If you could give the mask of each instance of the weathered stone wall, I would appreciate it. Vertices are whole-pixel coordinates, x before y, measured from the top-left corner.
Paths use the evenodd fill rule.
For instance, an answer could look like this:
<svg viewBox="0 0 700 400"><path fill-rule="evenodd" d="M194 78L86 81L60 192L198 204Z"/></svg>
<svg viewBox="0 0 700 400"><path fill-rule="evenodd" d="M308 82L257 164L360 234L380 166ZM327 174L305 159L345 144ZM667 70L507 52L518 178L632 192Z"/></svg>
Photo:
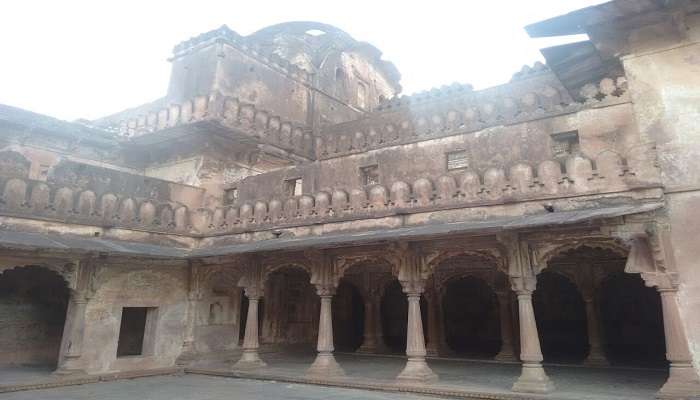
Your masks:
<svg viewBox="0 0 700 400"><path fill-rule="evenodd" d="M466 150L468 168L453 172L473 171L482 174L490 168L507 169L519 163L526 163L536 169L538 164L550 160L558 160L553 151L552 134L578 130L581 155L594 160L600 156L618 155L632 165L646 150L638 134L631 104L621 104L615 106L583 110L576 113L505 126L499 126L472 133L462 134L405 145L397 145L346 156L322 160L315 163L286 168L245 179L241 185L240 200L245 201L285 197L284 180L302 177L305 194L336 188L355 188L363 185L360 168L376 164L379 172L379 183L389 185L397 181L411 182L419 178L434 177L447 173L447 153L456 150Z"/></svg>
<svg viewBox="0 0 700 400"><path fill-rule="evenodd" d="M700 369L700 273L697 267L697 261L700 257L697 240L700 235L700 226L696 223L687 223L699 219L700 195L700 113L700 14L687 15L682 21L682 29L666 20L654 25L648 25L629 33L627 42L629 54L622 59L629 81L630 92L641 135L655 142L659 151L659 164L662 178L667 192L669 221L671 226L673 253L680 277L680 298L681 308L696 368Z"/></svg>
<svg viewBox="0 0 700 400"><path fill-rule="evenodd" d="M96 280L99 288L88 304L85 326L84 353L87 371L93 373L171 367L181 351L185 329L188 274L184 268L166 267L135 267L110 265L99 267ZM154 336L150 339L154 340L152 354L117 358L117 349L122 307L157 307Z"/></svg>

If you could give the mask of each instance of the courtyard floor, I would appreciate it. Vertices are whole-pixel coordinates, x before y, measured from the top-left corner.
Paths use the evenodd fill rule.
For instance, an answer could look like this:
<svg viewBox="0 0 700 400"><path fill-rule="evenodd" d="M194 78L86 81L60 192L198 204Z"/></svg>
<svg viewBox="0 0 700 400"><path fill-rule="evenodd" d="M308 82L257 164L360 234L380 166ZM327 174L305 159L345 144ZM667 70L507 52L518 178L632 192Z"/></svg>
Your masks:
<svg viewBox="0 0 700 400"><path fill-rule="evenodd" d="M136 397L150 400L171 399L175 400L258 399L323 399L332 397L340 399L421 399L428 395L444 397L506 399L538 398L575 400L640 399L652 399L667 377L667 372L662 370L619 368L594 368L573 366L549 365L544 367L556 386L556 391L546 396L515 394L509 390L521 371L519 364L445 359L429 359L428 363L439 378L439 382L429 385L404 385L395 381L405 362L404 357L345 354L337 354L336 358L346 373L346 377L331 379L309 379L303 375L315 356L308 352L261 354L268 366L256 371L235 371L231 362L217 361L203 362L187 368L188 374L180 376L156 376L133 379L113 380L97 383L98 379L86 380L83 385L58 387L0 394L0 400L37 399L131 399ZM0 369L0 388L5 385L23 385L55 379L46 369L18 368Z"/></svg>
<svg viewBox="0 0 700 400"><path fill-rule="evenodd" d="M267 400L274 399L287 400L316 399L361 400L392 400L396 399L415 400L428 400L429 397L396 393L388 393L351 389L344 389L312 385L296 384L244 379L236 379L196 375L186 375L182 376L165 376L142 378L55 388L0 394L1 400L122 400L133 399L156 400Z"/></svg>

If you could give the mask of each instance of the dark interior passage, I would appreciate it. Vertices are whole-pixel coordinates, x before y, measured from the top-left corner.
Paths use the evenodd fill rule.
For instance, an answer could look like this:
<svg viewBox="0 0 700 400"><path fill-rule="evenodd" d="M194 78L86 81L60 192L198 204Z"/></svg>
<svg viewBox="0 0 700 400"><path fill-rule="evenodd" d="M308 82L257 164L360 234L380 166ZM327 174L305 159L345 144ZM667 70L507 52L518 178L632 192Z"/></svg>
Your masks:
<svg viewBox="0 0 700 400"><path fill-rule="evenodd" d="M0 364L45 365L56 368L69 298L69 291L63 279L57 273L41 267L30 266L6 270L0 277L0 338Z"/></svg>
<svg viewBox="0 0 700 400"><path fill-rule="evenodd" d="M549 271L545 271L537 276L537 288L533 295L533 303L539 336L543 355L545 361L574 363L583 362L588 352L588 340L585 304L576 286L566 277L560 274Z"/></svg>
<svg viewBox="0 0 700 400"><path fill-rule="evenodd" d="M603 281L600 291L602 327L604 348L609 361L614 364L642 366L662 366L666 364L665 351L665 341L660 297L655 288L646 287L639 275L628 274L620 272L612 275Z"/></svg>
<svg viewBox="0 0 700 400"><path fill-rule="evenodd" d="M387 285L381 300L381 320L384 344L390 352L395 353L404 354L406 350L407 334L408 300L398 280L394 280ZM427 304L421 296L420 304L423 327L423 331L426 341L429 340L426 327L427 317Z"/></svg>
<svg viewBox="0 0 700 400"><path fill-rule="evenodd" d="M143 346L147 315L147 308L143 307L124 307L122 311L117 351L117 357L142 355L143 351Z"/></svg>
<svg viewBox="0 0 700 400"><path fill-rule="evenodd" d="M353 285L345 281L341 281L333 298L332 308L334 339L335 350L352 352L356 350L362 345L364 329L364 305L362 297L358 289Z"/></svg>
<svg viewBox="0 0 700 400"><path fill-rule="evenodd" d="M265 300L264 313L258 317L263 321L260 331L261 342L288 345L300 345L304 347L314 346L317 339L320 301L315 288L310 282L310 275L303 269L295 265L289 265L276 270L268 276L265 286Z"/></svg>
<svg viewBox="0 0 700 400"><path fill-rule="evenodd" d="M448 283L443 298L443 304L446 341L451 350L460 356L479 357L486 357L490 358L496 355L501 348L499 311L496 296L491 287L482 280L474 277L466 277L455 279Z"/></svg>

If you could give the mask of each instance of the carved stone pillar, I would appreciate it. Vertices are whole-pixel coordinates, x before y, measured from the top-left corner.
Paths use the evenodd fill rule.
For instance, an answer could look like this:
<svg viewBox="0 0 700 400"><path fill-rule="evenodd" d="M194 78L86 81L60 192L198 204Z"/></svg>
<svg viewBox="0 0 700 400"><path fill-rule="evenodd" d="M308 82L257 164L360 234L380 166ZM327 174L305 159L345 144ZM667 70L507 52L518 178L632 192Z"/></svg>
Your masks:
<svg viewBox="0 0 700 400"><path fill-rule="evenodd" d="M692 362L692 357L680 312L678 297L679 279L673 255L672 246L669 235L669 227L661 223L646 225L642 233L632 237L630 241L630 250L625 268L625 272L638 272L648 287L656 287L660 294L663 317L666 348L666 356L670 364L668 379L657 394L658 398L673 398L678 399L695 398L700 392L700 377Z"/></svg>
<svg viewBox="0 0 700 400"><path fill-rule="evenodd" d="M605 355L602 347L598 314L593 297L587 295L584 299L586 310L588 339L589 345L589 352L587 357L584 362L585 365L596 366L607 366L609 363Z"/></svg>
<svg viewBox="0 0 700 400"><path fill-rule="evenodd" d="M245 287L245 294L248 299L248 308L242 353L241 359L234 365L234 369L252 369L267 366L259 356L259 349L258 316L259 312L258 309L259 301L262 296L262 289L251 287Z"/></svg>
<svg viewBox="0 0 700 400"><path fill-rule="evenodd" d="M317 292L320 297L321 301L317 346L318 353L315 360L306 372L307 375L317 377L336 377L345 375L343 370L333 356L334 346L332 319L332 298L335 293L335 286L317 286Z"/></svg>
<svg viewBox="0 0 700 400"><path fill-rule="evenodd" d="M517 293L520 327L521 358L522 364L521 375L511 389L516 392L539 393L547 393L554 390L554 386L541 365L543 358L540 345L532 300L532 290L524 288L525 285L518 285ZM534 283L530 286L534 287Z"/></svg>
<svg viewBox="0 0 700 400"><path fill-rule="evenodd" d="M176 360L176 365L185 365L196 357L195 339L196 315L199 302L201 299L201 293L198 291L189 291L188 296L186 314L185 333L184 333L182 349L180 356Z"/></svg>
<svg viewBox="0 0 700 400"><path fill-rule="evenodd" d="M83 365L82 355L85 325L85 318L86 310L89 298L86 291L81 291L71 290L71 294L65 320L61 349L61 354L59 358L59 364L54 374L60 375L81 374L85 374L85 365Z"/></svg>
<svg viewBox="0 0 700 400"><path fill-rule="evenodd" d="M433 372L427 364L425 359L426 355L426 351L420 307L420 298L422 289L404 287L408 300L407 343L406 354L408 358L406 365L397 378L401 380L421 383L425 383L437 381L438 377Z"/></svg>
<svg viewBox="0 0 700 400"><path fill-rule="evenodd" d="M502 344L499 352L495 357L496 360L503 361L516 361L513 339L512 315L510 307L510 297L509 292L497 292L498 297L501 339Z"/></svg>
<svg viewBox="0 0 700 400"><path fill-rule="evenodd" d="M376 353L378 349L378 340L382 339L377 337L378 328L376 327L377 317L374 315L377 308L374 303L376 297L368 294L365 299L364 308L364 313L363 342L361 346L357 351L360 353Z"/></svg>
<svg viewBox="0 0 700 400"><path fill-rule="evenodd" d="M447 342L447 338L446 325L444 318L444 312L442 298L442 292L438 291L436 301L437 309L436 311L438 343L439 354L444 356L445 355L449 355L453 353L452 350Z"/></svg>
<svg viewBox="0 0 700 400"><path fill-rule="evenodd" d="M669 376L666 382L656 396L662 398L674 398L683 399L698 396L700 392L700 378L692 363L692 357L689 350L687 339L680 313L676 288L662 289L658 288L661 298L666 346L666 357L670 363Z"/></svg>
<svg viewBox="0 0 700 400"><path fill-rule="evenodd" d="M428 336L428 340L426 346L426 353L430 356L437 356L439 353L439 332L436 300L437 296L433 293L428 297L426 297L426 303L428 308L427 312Z"/></svg>
<svg viewBox="0 0 700 400"><path fill-rule="evenodd" d="M373 302L374 318L374 325L377 344L375 353L382 353L387 351L387 348L384 339L382 320L381 303L381 298L379 294L375 297L375 301Z"/></svg>

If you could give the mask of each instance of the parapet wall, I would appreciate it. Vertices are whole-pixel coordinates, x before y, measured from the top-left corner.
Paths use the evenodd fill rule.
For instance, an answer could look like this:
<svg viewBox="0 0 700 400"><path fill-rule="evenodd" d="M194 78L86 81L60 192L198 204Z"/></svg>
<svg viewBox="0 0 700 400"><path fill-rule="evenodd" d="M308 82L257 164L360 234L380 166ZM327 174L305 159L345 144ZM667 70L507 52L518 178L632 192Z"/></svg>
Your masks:
<svg viewBox="0 0 700 400"><path fill-rule="evenodd" d="M432 209L473 207L514 202L619 192L660 186L654 148L650 145L644 145L630 150L625 158L612 151L601 152L594 160L574 155L564 161L548 160L535 165L520 162L507 170L500 168L490 168L482 174L471 171L420 178L412 182L396 181L388 184L335 189L285 198L273 198L222 207L191 209L181 204L134 197L110 192L98 194L91 190L75 190L69 187L21 178L11 178L0 181L3 190L0 202L0 214L108 227L116 227L157 232L188 234L232 233L355 219L371 218L390 214L420 212Z"/></svg>
<svg viewBox="0 0 700 400"><path fill-rule="evenodd" d="M316 155L318 159L328 159L385 147L422 141L464 133L477 131L493 126L514 124L576 112L593 107L602 107L628 101L626 78L604 78L600 83L585 85L581 91L582 102L573 101L564 93L550 84L517 93L505 94L501 91L472 91L469 86L458 85L417 95L393 99L363 119L330 126L320 134L316 142Z"/></svg>
<svg viewBox="0 0 700 400"><path fill-rule="evenodd" d="M258 109L255 105L243 102L236 98L224 96L216 92L208 95L198 96L181 104L177 104L131 119L123 121L117 126L111 128L120 135L130 138L190 125L200 122L216 122L227 128L267 143L306 157L313 157L313 137L306 127L285 120L265 110Z"/></svg>

